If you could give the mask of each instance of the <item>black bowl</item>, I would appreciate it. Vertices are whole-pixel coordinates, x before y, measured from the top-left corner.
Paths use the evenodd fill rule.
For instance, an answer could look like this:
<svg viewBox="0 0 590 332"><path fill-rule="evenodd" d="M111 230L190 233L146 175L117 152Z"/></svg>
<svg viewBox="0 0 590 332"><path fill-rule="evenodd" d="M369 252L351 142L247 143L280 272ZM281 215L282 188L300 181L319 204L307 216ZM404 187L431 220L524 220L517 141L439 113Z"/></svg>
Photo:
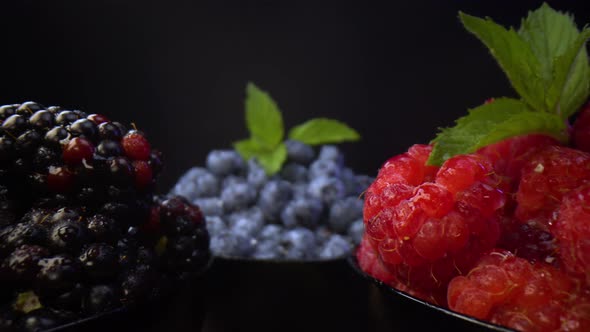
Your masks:
<svg viewBox="0 0 590 332"><path fill-rule="evenodd" d="M206 305L206 275L213 263L212 257L205 267L188 280L175 284L166 295L151 303L142 303L131 306L117 308L113 310L77 320L45 331L43 332L72 332L76 331L93 332L102 332L112 329L126 331L160 332L165 331L200 331L204 320Z"/></svg>
<svg viewBox="0 0 590 332"><path fill-rule="evenodd" d="M437 306L398 290L369 275L362 271L355 256L351 255L348 259L348 263L356 273L366 279L371 286L368 305L372 314L372 319L375 320L376 331L451 331L506 332L516 332L511 329L474 318Z"/></svg>
<svg viewBox="0 0 590 332"><path fill-rule="evenodd" d="M367 295L368 284L351 270L345 258L330 260L297 261L260 260L217 257L207 276L209 289L207 311L202 331L327 331L368 331L368 313L365 300Z"/></svg>

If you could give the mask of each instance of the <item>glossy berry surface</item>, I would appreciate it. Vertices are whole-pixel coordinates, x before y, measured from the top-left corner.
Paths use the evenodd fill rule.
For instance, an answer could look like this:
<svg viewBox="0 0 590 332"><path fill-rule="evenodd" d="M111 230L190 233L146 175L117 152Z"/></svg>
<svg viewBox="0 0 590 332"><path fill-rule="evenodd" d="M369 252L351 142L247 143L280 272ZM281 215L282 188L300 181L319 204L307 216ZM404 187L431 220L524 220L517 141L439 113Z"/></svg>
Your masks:
<svg viewBox="0 0 590 332"><path fill-rule="evenodd" d="M343 152L334 145L321 145L316 148L298 141L286 140L285 144L287 152L286 162L276 174L269 176L256 159L244 160L236 150L211 150L205 160L205 167L193 167L180 177L170 193L182 196L200 207L211 234L211 250L215 256L261 260L276 260L305 261L340 259L352 252L354 246L359 244L362 236L363 193L374 179L366 175L355 174L351 168L345 166ZM190 251L184 239L171 244L175 251Z"/></svg>
<svg viewBox="0 0 590 332"><path fill-rule="evenodd" d="M374 249L378 251L380 260L403 283L412 284L414 288L436 293L444 290L449 280L460 271L468 269L479 254L494 247L499 236L499 224L497 213L502 210L506 200L504 192L498 188L490 161L485 157L478 155L457 156L447 160L440 168L424 165L431 148L427 146L413 146L408 152L389 159L380 170L376 179L366 192L364 215L366 233Z"/></svg>
<svg viewBox="0 0 590 332"><path fill-rule="evenodd" d="M590 154L582 151L565 147L551 146L543 149L532 156L523 167L521 180L516 195L517 206L515 215L520 221L524 222L534 219L547 226L552 223L553 213L558 207L563 197L572 190L590 181L590 169L588 165L590 161Z"/></svg>
<svg viewBox="0 0 590 332"><path fill-rule="evenodd" d="M465 276L459 276L452 280L448 288L448 304L451 309L477 318L489 320L494 323L510 327L522 331L549 331L560 330L583 331L590 327L590 317L584 310L590 303L590 299L588 291L563 273L552 267L542 264L532 264L524 259L516 257L508 251L493 251L482 257L476 266Z"/></svg>
<svg viewBox="0 0 590 332"><path fill-rule="evenodd" d="M199 208L181 199L169 198L172 203L159 208L165 199L155 199L156 178L163 167L161 152L152 149L146 138L136 130L128 131L121 123L112 121L104 115L44 106L33 102L0 107L0 285L0 331L34 331L45 330L99 313L141 302L159 300L173 290L168 284L189 281L206 267L209 260L209 237L204 219ZM177 206L173 213L166 207ZM155 227L148 227L152 221Z"/></svg>

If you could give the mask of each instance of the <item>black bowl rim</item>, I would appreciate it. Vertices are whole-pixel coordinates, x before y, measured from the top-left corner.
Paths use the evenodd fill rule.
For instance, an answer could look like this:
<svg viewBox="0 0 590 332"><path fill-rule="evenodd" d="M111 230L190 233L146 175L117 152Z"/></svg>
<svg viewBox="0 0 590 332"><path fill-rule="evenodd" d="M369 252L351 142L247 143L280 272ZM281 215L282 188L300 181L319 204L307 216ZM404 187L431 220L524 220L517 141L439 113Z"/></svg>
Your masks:
<svg viewBox="0 0 590 332"><path fill-rule="evenodd" d="M59 332L63 330L71 328L90 322L98 320L105 317L116 315L123 314L131 310L137 306L121 306L111 310L75 320L58 326L53 327L49 329L43 330L40 332ZM210 268L215 260L215 256L210 255L206 265L195 273L191 279L195 279L204 275Z"/></svg>
<svg viewBox="0 0 590 332"><path fill-rule="evenodd" d="M353 254L348 256L347 260L350 266L354 269L356 273L360 275L364 278L377 285L380 289L384 289L386 291L423 305L429 308L449 316L489 329L492 331L503 332L517 332L515 330L502 326L459 313L446 308L441 307L415 297L405 292L396 289L364 272L360 267L357 260L356 255Z"/></svg>

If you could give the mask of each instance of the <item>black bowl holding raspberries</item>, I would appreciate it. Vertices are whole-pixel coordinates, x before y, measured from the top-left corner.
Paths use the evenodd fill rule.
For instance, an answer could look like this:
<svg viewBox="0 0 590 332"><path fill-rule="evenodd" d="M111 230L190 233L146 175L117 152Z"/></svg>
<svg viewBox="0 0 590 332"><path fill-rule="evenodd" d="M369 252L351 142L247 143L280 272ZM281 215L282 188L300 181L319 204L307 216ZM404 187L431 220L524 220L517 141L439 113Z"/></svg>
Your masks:
<svg viewBox="0 0 590 332"><path fill-rule="evenodd" d="M0 267L0 331L33 331L49 329L109 312L115 312L164 299L175 290L171 286L178 282L191 280L205 269L210 259L209 237L203 215L199 208L180 197L158 197L154 193L156 179L162 168L161 153L152 148L145 135L133 126L129 131L124 125L97 114L87 114L78 110L67 110L56 106L46 107L34 102L0 106Z"/></svg>

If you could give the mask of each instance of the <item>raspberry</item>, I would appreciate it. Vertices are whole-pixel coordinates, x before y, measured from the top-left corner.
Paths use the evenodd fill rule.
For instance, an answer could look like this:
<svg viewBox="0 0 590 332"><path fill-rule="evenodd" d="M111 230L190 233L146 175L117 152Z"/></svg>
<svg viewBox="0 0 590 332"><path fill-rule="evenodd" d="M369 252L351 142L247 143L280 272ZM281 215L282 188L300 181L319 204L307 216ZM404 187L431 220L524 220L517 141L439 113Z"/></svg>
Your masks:
<svg viewBox="0 0 590 332"><path fill-rule="evenodd" d="M474 268L465 276L457 276L449 283L447 297L449 308L464 314L523 331L551 331L558 330L585 331L590 325L590 315L587 309L590 305L590 297L587 289L581 288L579 284L555 268L542 264L533 264L504 250L494 250L482 257Z"/></svg>
<svg viewBox="0 0 590 332"><path fill-rule="evenodd" d="M365 234L356 252L356 256L360 267L363 271L369 274L375 278L382 281L386 283L391 283L397 280L395 275L391 274L388 270L383 264L379 255L374 251L366 234Z"/></svg>
<svg viewBox="0 0 590 332"><path fill-rule="evenodd" d="M590 103L587 103L582 109L577 116L577 118L573 125L573 129L572 136L573 146L578 149L586 152L590 152Z"/></svg>
<svg viewBox="0 0 590 332"><path fill-rule="evenodd" d="M512 191L515 191L521 176L521 171L524 165L529 159L531 154L538 150L547 146L557 145L561 144L557 140L549 136L538 134L529 134L520 136L512 137L484 147L478 150L477 153L486 156L492 163L495 172L499 175L505 176L508 181L512 184Z"/></svg>
<svg viewBox="0 0 590 332"><path fill-rule="evenodd" d="M448 281L458 273L469 269L481 253L494 247L499 236L499 215L506 201L505 194L495 186L501 182L493 173L492 165L486 157L474 154L457 156L447 160L439 169L424 165L431 149L426 146L418 145L411 148L408 152L389 159L384 165L376 179L367 191L365 199L364 221L366 228L366 239L378 253L381 262L406 288L418 293L427 294L427 298L437 298L446 288Z"/></svg>
<svg viewBox="0 0 590 332"><path fill-rule="evenodd" d="M572 273L584 277L589 285L590 283L590 228L587 223L590 219L590 209L588 205L590 201L590 185L586 185L570 192L565 196L559 208L559 213L556 221L551 229L557 238L560 251L560 256L564 263L565 268Z"/></svg>
<svg viewBox="0 0 590 332"><path fill-rule="evenodd" d="M558 249L557 241L552 233L545 230L545 227L533 221L525 223L515 222L512 217L507 217L503 222L503 228L501 237L498 243L498 247L509 250L519 257L524 258L532 262L543 262L558 267L562 264L557 255Z"/></svg>
<svg viewBox="0 0 590 332"><path fill-rule="evenodd" d="M526 222L533 219L542 225L549 226L553 221L553 214L558 208L563 197L569 192L590 180L590 169L588 165L590 161L590 154L569 148L556 146L549 146L532 155L530 160L525 163L522 172L522 176L516 196L516 200L518 204L515 214L516 218L522 222Z"/></svg>

